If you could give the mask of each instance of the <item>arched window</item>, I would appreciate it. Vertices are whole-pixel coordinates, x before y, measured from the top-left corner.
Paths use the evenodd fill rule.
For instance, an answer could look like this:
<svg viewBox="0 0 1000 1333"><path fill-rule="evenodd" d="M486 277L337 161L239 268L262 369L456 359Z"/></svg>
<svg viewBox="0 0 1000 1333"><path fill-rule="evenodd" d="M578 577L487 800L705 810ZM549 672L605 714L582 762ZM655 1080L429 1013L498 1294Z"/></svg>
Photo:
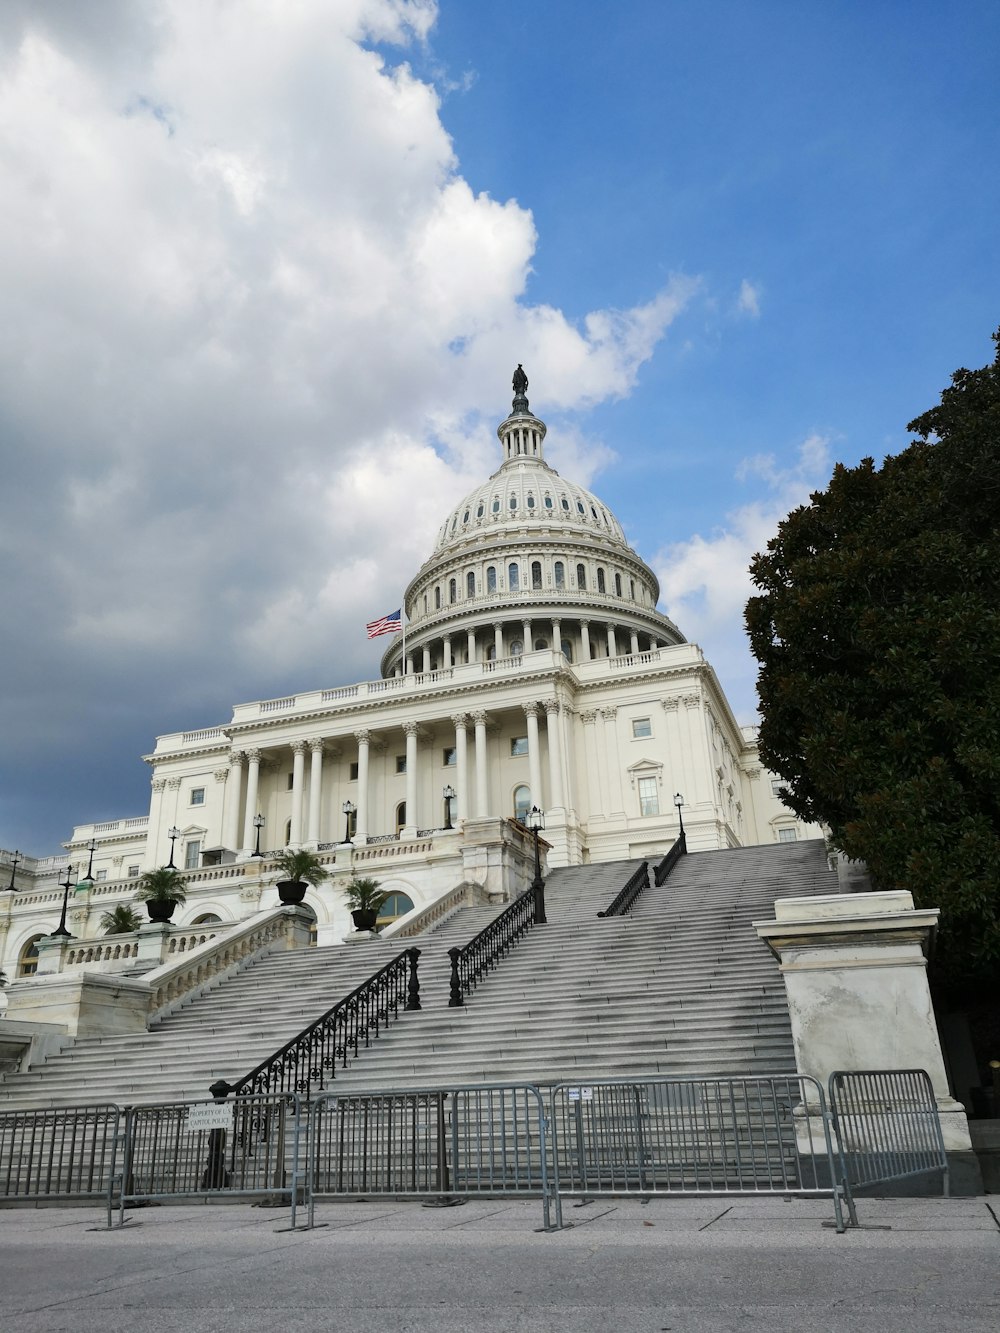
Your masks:
<svg viewBox="0 0 1000 1333"><path fill-rule="evenodd" d="M452 604L456 602L457 598L457 581L454 577L449 580L449 603Z"/></svg>
<svg viewBox="0 0 1000 1333"><path fill-rule="evenodd" d="M577 503L577 507L578 511L581 515L585 515L585 508L583 503L578 500Z"/></svg>
<svg viewBox="0 0 1000 1333"><path fill-rule="evenodd" d="M464 512L463 519L463 525L468 524L470 516L470 512L468 509Z"/></svg>
<svg viewBox="0 0 1000 1333"><path fill-rule="evenodd" d="M570 505L568 500L565 496L561 496L561 506L564 511L568 512L570 508Z"/></svg>
<svg viewBox="0 0 1000 1333"><path fill-rule="evenodd" d="M534 647L535 651L545 651L549 648L548 640L544 638L539 638L534 641Z"/></svg>
<svg viewBox="0 0 1000 1333"><path fill-rule="evenodd" d="M526 505L528 510L533 510L535 507L535 499L533 494L529 493L527 497Z"/></svg>
<svg viewBox="0 0 1000 1333"><path fill-rule="evenodd" d="M606 593L606 587L605 572L600 566L597 570L597 588L599 593Z"/></svg>
<svg viewBox="0 0 1000 1333"><path fill-rule="evenodd" d="M531 568L532 590L540 590L542 587L542 567L540 561L532 561Z"/></svg>
<svg viewBox="0 0 1000 1333"><path fill-rule="evenodd" d="M403 801L397 804L395 812L395 829L397 836L406 824L406 802Z"/></svg>
<svg viewBox="0 0 1000 1333"><path fill-rule="evenodd" d="M475 594L475 575L474 571L468 571L466 578L466 596L470 599L474 598Z"/></svg>
<svg viewBox="0 0 1000 1333"><path fill-rule="evenodd" d="M577 564L576 571L577 585L580 590L586 590L587 583L585 566L581 563Z"/></svg>
<svg viewBox="0 0 1000 1333"><path fill-rule="evenodd" d="M508 567L508 590L515 591L519 590L519 569L517 563L511 563Z"/></svg>
<svg viewBox="0 0 1000 1333"><path fill-rule="evenodd" d="M490 565L486 571L486 583L487 593L495 593L497 590L497 576L495 566Z"/></svg>
<svg viewBox="0 0 1000 1333"><path fill-rule="evenodd" d="M568 662L572 663L573 659L572 644L568 639L563 639L561 642L561 649L562 653Z"/></svg>
<svg viewBox="0 0 1000 1333"><path fill-rule="evenodd" d="M497 655L496 646L495 642L490 644L487 650L487 656L486 660L491 662L496 661Z"/></svg>
<svg viewBox="0 0 1000 1333"><path fill-rule="evenodd" d="M620 573L615 573L614 579L615 583L615 592L617 597L621 598L622 594L622 581Z"/></svg>
<svg viewBox="0 0 1000 1333"><path fill-rule="evenodd" d="M498 514L500 510L500 500L498 496L495 496L492 503L492 511L494 514Z"/></svg>
<svg viewBox="0 0 1000 1333"><path fill-rule="evenodd" d="M525 785L520 785L514 789L513 797L514 817L523 825L531 808L531 796L529 788Z"/></svg>
<svg viewBox="0 0 1000 1333"><path fill-rule="evenodd" d="M523 651L523 644L521 640L516 639L510 644L509 651L509 655L513 657L522 655Z"/></svg>
<svg viewBox="0 0 1000 1333"><path fill-rule="evenodd" d="M547 510L553 510L553 500L551 495L546 494L544 498L544 505Z"/></svg>
<svg viewBox="0 0 1000 1333"><path fill-rule="evenodd" d="M518 505L518 500L516 494L512 493L509 498L509 507L511 511L517 510Z"/></svg>
<svg viewBox="0 0 1000 1333"><path fill-rule="evenodd" d="M28 940L18 956L17 976L24 977L33 975L37 972L38 958L37 942L45 936L38 935Z"/></svg>
<svg viewBox="0 0 1000 1333"><path fill-rule="evenodd" d="M352 839L356 836L357 828L357 811L355 808L346 819L347 830L346 835L348 840Z"/></svg>
<svg viewBox="0 0 1000 1333"><path fill-rule="evenodd" d="M630 579L630 600L634 602L635 600L635 584L634 579Z"/></svg>
<svg viewBox="0 0 1000 1333"><path fill-rule="evenodd" d="M399 892L391 892L379 910L376 925L380 928L391 923L407 913L413 910L414 904L407 894Z"/></svg>
<svg viewBox="0 0 1000 1333"><path fill-rule="evenodd" d="M481 500L477 508L476 515L477 519L481 519L484 514L484 502Z"/></svg>
<svg viewBox="0 0 1000 1333"><path fill-rule="evenodd" d="M435 586L435 609L441 609L441 590L440 586Z"/></svg>
<svg viewBox="0 0 1000 1333"><path fill-rule="evenodd" d="M284 844L287 848L291 840L291 819L287 820L285 825Z"/></svg>
<svg viewBox="0 0 1000 1333"><path fill-rule="evenodd" d="M556 588L563 588L565 584L565 567L563 561L556 561L554 565L554 580Z"/></svg>
<svg viewBox="0 0 1000 1333"><path fill-rule="evenodd" d="M220 923L222 919L218 915L211 912L207 912L199 915L190 923L193 925L201 925L216 924Z"/></svg>

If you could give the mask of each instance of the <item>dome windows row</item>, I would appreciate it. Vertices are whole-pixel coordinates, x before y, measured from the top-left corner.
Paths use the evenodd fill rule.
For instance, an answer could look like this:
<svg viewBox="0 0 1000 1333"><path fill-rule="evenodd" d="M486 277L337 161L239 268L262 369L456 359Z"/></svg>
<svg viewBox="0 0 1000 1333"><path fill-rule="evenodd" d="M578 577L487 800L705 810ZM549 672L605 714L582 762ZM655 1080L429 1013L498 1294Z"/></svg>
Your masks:
<svg viewBox="0 0 1000 1333"><path fill-rule="evenodd" d="M446 540L457 536L460 522L462 529L482 523L488 517L497 521L505 514L547 515L553 517L584 519L602 525L617 536L616 525L606 509L578 496L571 497L563 493L554 494L547 490L538 494L531 488L524 494L513 488L504 497L498 492L491 497L481 496L453 515L450 524L442 535Z"/></svg>
<svg viewBox="0 0 1000 1333"><path fill-rule="evenodd" d="M452 577L423 596L423 613L427 614L464 601L470 601L481 595L489 596L504 591L511 593L552 589L559 592L569 589L611 596L637 604L648 605L650 600L643 586L621 571L579 562L533 560L529 562L510 561L506 566L490 563L478 569L468 569L462 577Z"/></svg>

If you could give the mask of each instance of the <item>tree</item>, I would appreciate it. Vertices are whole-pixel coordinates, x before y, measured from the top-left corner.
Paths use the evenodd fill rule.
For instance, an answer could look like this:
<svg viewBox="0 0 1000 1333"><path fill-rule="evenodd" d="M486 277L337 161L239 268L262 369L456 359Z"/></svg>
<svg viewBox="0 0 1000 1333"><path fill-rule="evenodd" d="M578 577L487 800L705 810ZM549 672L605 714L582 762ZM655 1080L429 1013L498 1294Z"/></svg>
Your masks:
<svg viewBox="0 0 1000 1333"><path fill-rule="evenodd" d="M103 913L99 922L100 928L108 935L126 934L137 931L143 923L143 919L130 904L119 904Z"/></svg>
<svg viewBox="0 0 1000 1333"><path fill-rule="evenodd" d="M750 599L745 613L752 651L759 662L760 757L786 784L787 801L801 818L829 824L834 844L849 856L867 861L878 887L907 887L918 905L942 907L936 973L946 982L994 982L1000 958L1000 414L1000 330L995 361L978 371L957 370L938 405L908 425L920 437L877 469L870 457L855 468L836 466L829 486L784 520L766 552L755 556L750 571L760 594Z"/></svg>

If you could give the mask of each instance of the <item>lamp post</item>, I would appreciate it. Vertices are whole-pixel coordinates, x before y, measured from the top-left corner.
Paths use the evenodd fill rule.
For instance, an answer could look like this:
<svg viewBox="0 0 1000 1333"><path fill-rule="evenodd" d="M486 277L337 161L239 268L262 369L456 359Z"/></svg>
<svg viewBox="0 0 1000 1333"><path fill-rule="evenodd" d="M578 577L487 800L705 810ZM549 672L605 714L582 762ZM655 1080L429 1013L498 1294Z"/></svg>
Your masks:
<svg viewBox="0 0 1000 1333"><path fill-rule="evenodd" d="M255 849L252 856L258 858L264 857L260 847L261 830L265 824L265 820L262 814L258 812L252 822L256 832L255 845Z"/></svg>
<svg viewBox="0 0 1000 1333"><path fill-rule="evenodd" d="M682 813L682 809L684 802L683 797L679 792L674 794L674 804L678 812L679 826L679 840L686 849L686 837L683 822Z"/></svg>
<svg viewBox="0 0 1000 1333"><path fill-rule="evenodd" d="M351 841L350 832L350 824L352 816L356 813L356 805L348 799L343 802L342 809L345 816L345 834L344 843L348 845Z"/></svg>
<svg viewBox="0 0 1000 1333"><path fill-rule="evenodd" d="M171 827L168 831L168 835L171 845L170 854L170 858L168 862L167 868L176 869L174 858L175 844L177 839L180 835L180 830L176 827Z"/></svg>
<svg viewBox="0 0 1000 1333"><path fill-rule="evenodd" d="M444 830L451 830L453 827L451 819L451 802L455 797L456 793L454 788L450 784L445 786L443 790L444 806Z"/></svg>
<svg viewBox="0 0 1000 1333"><path fill-rule="evenodd" d="M50 934L50 938L72 938L71 933L66 926L66 921L69 892L72 886L71 877L72 867L67 865L66 880L59 885L64 889L60 921L59 926Z"/></svg>
<svg viewBox="0 0 1000 1333"><path fill-rule="evenodd" d="M97 846L95 838L92 838L88 847L89 859L87 873L82 879L92 884L95 881L92 873L93 863L93 857Z"/></svg>
<svg viewBox="0 0 1000 1333"><path fill-rule="evenodd" d="M539 847L539 833L544 827L544 818L542 812L537 806L533 806L526 816L527 827L533 832L534 846L534 878L530 887L534 898L534 924L547 924L547 919L545 912L544 890L545 885L541 875Z"/></svg>
<svg viewBox="0 0 1000 1333"><path fill-rule="evenodd" d="M10 883L6 887L9 892L13 893L17 892L15 885L15 873L17 866L22 859L18 850L15 850L14 856L11 867L11 872Z"/></svg>

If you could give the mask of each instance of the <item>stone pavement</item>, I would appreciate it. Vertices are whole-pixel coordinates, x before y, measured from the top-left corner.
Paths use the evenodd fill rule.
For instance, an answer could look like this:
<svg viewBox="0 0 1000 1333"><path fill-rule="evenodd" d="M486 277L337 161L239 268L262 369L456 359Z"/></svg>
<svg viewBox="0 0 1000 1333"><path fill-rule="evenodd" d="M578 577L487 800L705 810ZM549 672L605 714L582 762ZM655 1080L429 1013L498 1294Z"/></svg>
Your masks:
<svg viewBox="0 0 1000 1333"><path fill-rule="evenodd" d="M284 1333L382 1333L535 1333L676 1333L878 1329L876 1333L987 1333L1000 1328L1000 1198L861 1200L861 1230L840 1235L824 1224L833 1216L829 1201L763 1199L602 1200L564 1210L569 1227L560 1233L540 1234L540 1203L484 1200L445 1210L392 1201L319 1205L316 1220L328 1224L311 1232L287 1232L288 1212L238 1205L149 1208L131 1212L132 1225L119 1232L100 1231L104 1216L92 1209L0 1209L0 1329L26 1328L33 1333L232 1333L279 1328Z"/></svg>

